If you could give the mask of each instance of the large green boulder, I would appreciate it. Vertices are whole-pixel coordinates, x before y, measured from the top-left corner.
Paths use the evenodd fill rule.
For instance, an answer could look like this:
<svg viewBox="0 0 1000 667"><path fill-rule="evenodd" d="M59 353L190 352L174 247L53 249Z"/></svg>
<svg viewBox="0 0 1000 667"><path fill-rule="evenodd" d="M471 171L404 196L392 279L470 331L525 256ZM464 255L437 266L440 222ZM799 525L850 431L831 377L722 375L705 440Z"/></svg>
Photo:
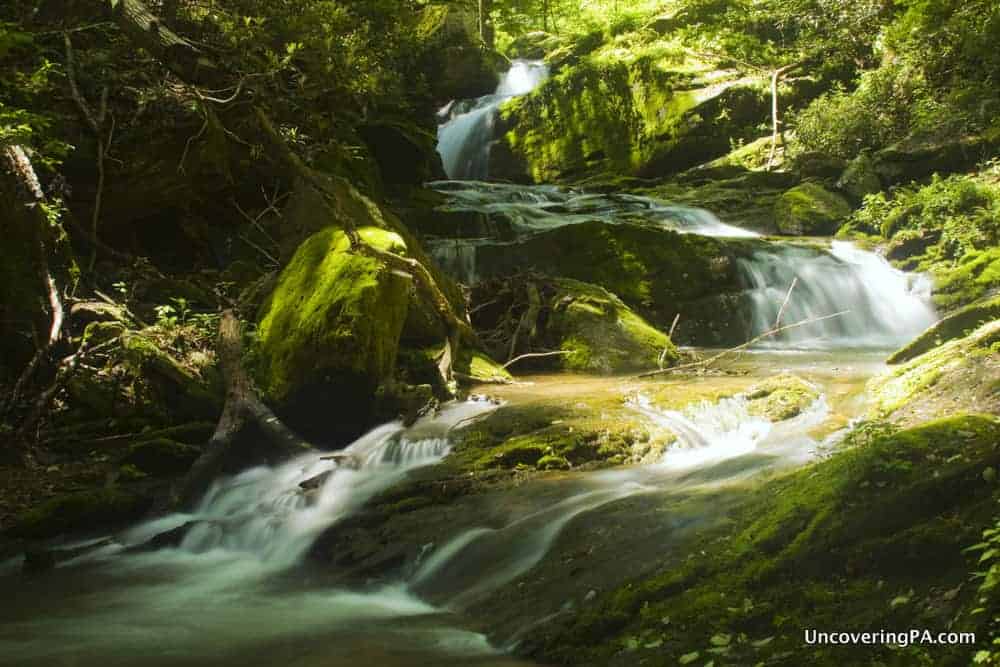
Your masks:
<svg viewBox="0 0 1000 667"><path fill-rule="evenodd" d="M508 102L501 110L501 140L497 149L502 158L491 162L491 177L519 181L546 182L576 180L604 173L626 174L650 177L676 173L730 152L732 142L755 140L768 111L767 98L760 88L734 70L722 70L683 58L623 57L598 51L572 65L564 66L532 94Z"/></svg>
<svg viewBox="0 0 1000 667"><path fill-rule="evenodd" d="M493 92L499 79L498 70L499 56L488 49L483 48L479 33L477 10L475 4L452 2L432 2L425 5L419 13L415 28L417 36L424 48L420 56L423 61L421 69L434 74L428 78L432 97L437 104L442 104L450 100L476 97Z"/></svg>
<svg viewBox="0 0 1000 667"><path fill-rule="evenodd" d="M741 342L746 340L746 313L737 258L750 253L756 240L727 240L690 234L683 234L653 226L617 225L593 221L554 229L514 244L483 245L476 249L476 271L480 279L512 275L531 270L551 276L570 278L600 286L617 297L656 327L667 330L677 314L681 314L679 331L685 330L684 342L717 343Z"/></svg>
<svg viewBox="0 0 1000 667"><path fill-rule="evenodd" d="M400 338L407 315L412 279L407 275L395 272L376 259L351 251L349 240L342 230L330 227L306 239L281 274L276 287L262 309L258 332L258 376L264 393L290 425L317 439L340 439L357 434L374 419L374 395L380 384L392 376ZM359 230L364 241L383 250L404 254L407 249L400 235L371 226Z"/></svg>
<svg viewBox="0 0 1000 667"><path fill-rule="evenodd" d="M525 353L552 352L562 353L543 357L525 358L514 369L555 369L604 374L655 369L658 364L669 365L677 360L678 352L668 336L651 325L616 296L602 287L572 279L537 275L518 275L510 278L481 283L473 290L473 299L477 306L472 323L483 333L482 339L496 341L496 349L489 350L498 358L515 357Z"/></svg>
<svg viewBox="0 0 1000 667"><path fill-rule="evenodd" d="M851 213L851 206L842 196L831 192L814 183L807 182L788 190L776 200L774 207L775 224L779 233L785 235L804 236L828 235L834 233Z"/></svg>

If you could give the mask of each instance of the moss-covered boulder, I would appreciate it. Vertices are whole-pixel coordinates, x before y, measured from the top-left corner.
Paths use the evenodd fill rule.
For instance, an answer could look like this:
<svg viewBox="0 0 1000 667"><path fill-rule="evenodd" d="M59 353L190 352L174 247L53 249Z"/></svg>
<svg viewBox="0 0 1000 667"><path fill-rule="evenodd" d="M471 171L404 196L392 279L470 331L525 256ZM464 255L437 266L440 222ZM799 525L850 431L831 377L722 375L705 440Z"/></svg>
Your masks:
<svg viewBox="0 0 1000 667"><path fill-rule="evenodd" d="M655 327L668 330L676 314L681 313L681 328L686 331L684 341L719 342L744 342L749 321L737 263L740 253L748 253L757 242L719 239L675 232L652 226L614 225L594 221L559 228L537 235L513 245L484 245L476 249L476 270L481 279L533 271L551 276L566 277L600 286L614 295Z"/></svg>
<svg viewBox="0 0 1000 667"><path fill-rule="evenodd" d="M607 373L654 369L658 364L670 365L678 359L678 352L666 334L653 327L623 303L620 299L603 288L574 280L558 279L552 283L554 290L548 304L549 309L545 334L550 337L554 348L570 352L559 357L562 367L568 370Z"/></svg>
<svg viewBox="0 0 1000 667"><path fill-rule="evenodd" d="M941 319L908 344L895 352L886 361L890 364L897 364L909 361L948 341L965 336L986 323L1000 319L1000 296L970 304Z"/></svg>
<svg viewBox="0 0 1000 667"><path fill-rule="evenodd" d="M732 70L721 70L686 57L683 53L630 54L623 56L614 51L598 52L559 70L534 93L508 102L501 110L502 144L498 153L509 157L492 167L523 168L526 172L491 172L492 177L521 181L527 177L536 182L576 180L602 173L660 176L678 172L730 152L732 141L750 141L756 138L758 124L766 117L768 107L764 92Z"/></svg>
<svg viewBox="0 0 1000 667"><path fill-rule="evenodd" d="M439 105L451 100L476 97L492 92L497 86L499 57L491 51L483 48L479 33L477 9L474 4L438 1L426 4L418 14L415 29L421 45L422 71L434 73L429 79L433 99Z"/></svg>
<svg viewBox="0 0 1000 667"><path fill-rule="evenodd" d="M531 357L519 362L519 369L556 369L605 374L657 368L657 364L669 365L678 359L677 350L667 335L653 327L613 294L598 286L566 278L550 278L532 275L519 275L506 280L488 281L477 286L473 293L474 301L482 300L482 307L476 310L473 323L483 334L483 339L494 341L493 355L499 358L551 352L550 356Z"/></svg>
<svg viewBox="0 0 1000 667"><path fill-rule="evenodd" d="M950 414L959 405L967 409L1000 414L1000 320L994 319L963 337L954 339L939 345L882 375L871 380L868 386L873 416L909 424L918 423L929 418ZM959 331L965 327L959 321L956 326Z"/></svg>
<svg viewBox="0 0 1000 667"><path fill-rule="evenodd" d="M31 538L48 538L70 532L82 532L128 522L139 518L151 505L151 497L114 486L55 497L21 516L8 532L13 536Z"/></svg>
<svg viewBox="0 0 1000 667"><path fill-rule="evenodd" d="M868 153L863 153L850 162L837 181L837 188L844 193L856 203L861 203L867 195L873 194L881 191L883 187L875 166L874 162Z"/></svg>
<svg viewBox="0 0 1000 667"><path fill-rule="evenodd" d="M805 235L812 236L834 234L851 212L850 204L841 196L813 183L804 183L789 190L776 200L774 207L775 223L779 234L799 236Z"/></svg>
<svg viewBox="0 0 1000 667"><path fill-rule="evenodd" d="M341 229L329 228L306 239L281 274L276 287L262 309L258 332L258 377L264 394L294 426L319 437L354 435L372 418L372 402L378 385L392 376L399 341L406 318L412 281L409 276L395 272L376 259L350 251L350 241ZM406 246L398 234L368 226L359 231L364 241L384 250L405 254Z"/></svg>

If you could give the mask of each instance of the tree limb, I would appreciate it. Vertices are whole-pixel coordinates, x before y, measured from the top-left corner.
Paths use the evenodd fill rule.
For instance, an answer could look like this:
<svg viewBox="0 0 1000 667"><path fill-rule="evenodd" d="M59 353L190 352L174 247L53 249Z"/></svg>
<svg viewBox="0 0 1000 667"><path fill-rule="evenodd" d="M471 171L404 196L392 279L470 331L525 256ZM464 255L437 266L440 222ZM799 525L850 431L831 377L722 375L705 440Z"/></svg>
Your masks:
<svg viewBox="0 0 1000 667"><path fill-rule="evenodd" d="M724 357L747 348L760 341L782 332L826 320L842 316L851 311L846 310L824 316L811 318L787 325L773 328L751 339L740 345L727 349L704 360L643 373L639 374L635 378L646 378L697 367L708 367L716 361Z"/></svg>

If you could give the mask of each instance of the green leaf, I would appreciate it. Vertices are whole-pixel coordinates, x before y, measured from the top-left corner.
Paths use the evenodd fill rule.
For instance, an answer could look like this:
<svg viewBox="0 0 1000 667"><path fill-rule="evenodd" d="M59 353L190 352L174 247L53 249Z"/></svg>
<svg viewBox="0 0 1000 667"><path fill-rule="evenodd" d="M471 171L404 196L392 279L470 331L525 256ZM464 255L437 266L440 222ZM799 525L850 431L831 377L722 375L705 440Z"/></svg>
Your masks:
<svg viewBox="0 0 1000 667"><path fill-rule="evenodd" d="M692 663L700 657L700 653L698 651L694 651L683 655L678 659L679 664L683 665L687 665Z"/></svg>

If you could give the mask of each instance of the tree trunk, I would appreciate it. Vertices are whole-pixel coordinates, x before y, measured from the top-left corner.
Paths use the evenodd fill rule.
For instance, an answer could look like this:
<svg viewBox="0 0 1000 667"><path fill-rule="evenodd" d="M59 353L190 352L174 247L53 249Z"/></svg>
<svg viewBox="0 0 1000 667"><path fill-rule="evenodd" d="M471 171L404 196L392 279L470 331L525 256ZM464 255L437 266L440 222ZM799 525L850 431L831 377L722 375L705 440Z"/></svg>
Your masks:
<svg viewBox="0 0 1000 667"><path fill-rule="evenodd" d="M243 347L240 323L232 310L225 310L220 321L217 349L220 365L226 384L226 397L223 411L213 435L199 458L168 498L162 499L155 509L162 511L177 506L189 506L205 491L210 483L239 452L233 452L251 425L256 426L265 439L269 458L284 458L309 451L311 446L288 429L260 399L242 364Z"/></svg>

